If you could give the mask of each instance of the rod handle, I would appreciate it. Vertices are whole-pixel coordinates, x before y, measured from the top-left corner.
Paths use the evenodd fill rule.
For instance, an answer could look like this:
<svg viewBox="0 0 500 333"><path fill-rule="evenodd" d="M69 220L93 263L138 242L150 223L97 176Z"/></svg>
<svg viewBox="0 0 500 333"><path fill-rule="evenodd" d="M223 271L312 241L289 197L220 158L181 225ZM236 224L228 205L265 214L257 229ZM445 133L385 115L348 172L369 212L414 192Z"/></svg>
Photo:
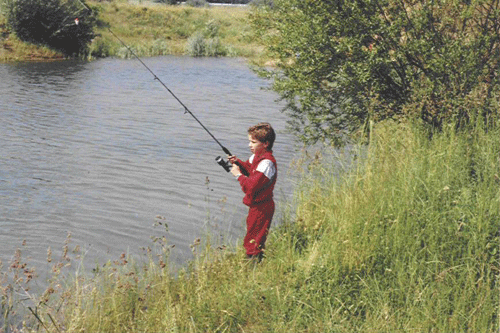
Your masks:
<svg viewBox="0 0 500 333"><path fill-rule="evenodd" d="M238 162L235 162L236 165L238 165L242 174L247 177L249 176L249 172Z"/></svg>
<svg viewBox="0 0 500 333"><path fill-rule="evenodd" d="M248 171L239 163L237 162L234 163L239 166L240 170L244 176L248 177L250 175ZM233 156L232 155L228 149L226 147L222 146L221 145L222 150L229 156Z"/></svg>

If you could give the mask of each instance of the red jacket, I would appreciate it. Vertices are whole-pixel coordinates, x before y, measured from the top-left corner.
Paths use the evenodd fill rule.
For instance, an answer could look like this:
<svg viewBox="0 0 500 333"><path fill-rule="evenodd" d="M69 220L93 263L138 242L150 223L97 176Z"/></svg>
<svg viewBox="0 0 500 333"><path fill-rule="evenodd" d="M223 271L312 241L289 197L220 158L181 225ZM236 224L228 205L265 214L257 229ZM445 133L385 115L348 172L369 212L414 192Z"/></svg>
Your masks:
<svg viewBox="0 0 500 333"><path fill-rule="evenodd" d="M242 175L238 179L242 189L245 194L243 201L244 205L250 206L271 200L273 199L273 191L277 177L277 163L271 151L267 151L258 157L254 156L252 163L248 161L244 162L238 159L238 162L251 174L247 177ZM274 164L276 171L272 179L268 179L263 173L256 170L261 161L266 159L271 161Z"/></svg>

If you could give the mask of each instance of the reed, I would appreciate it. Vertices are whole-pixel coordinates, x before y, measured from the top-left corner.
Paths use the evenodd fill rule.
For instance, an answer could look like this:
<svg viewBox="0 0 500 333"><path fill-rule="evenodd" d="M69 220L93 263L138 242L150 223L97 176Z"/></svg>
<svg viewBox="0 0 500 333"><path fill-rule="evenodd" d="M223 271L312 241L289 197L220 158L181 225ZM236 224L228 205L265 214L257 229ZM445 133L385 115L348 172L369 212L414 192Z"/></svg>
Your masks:
<svg viewBox="0 0 500 333"><path fill-rule="evenodd" d="M135 263L126 256L101 268L92 275L79 273L65 283L69 288L50 294L50 299L37 308L37 321L49 332L136 332L140 331L217 332L464 332L490 332L499 330L499 220L500 215L499 170L500 135L498 127L477 126L464 133L448 127L437 134L412 124L395 124L386 121L373 127L368 145L335 151L332 157L318 154L295 167L304 171L297 190L296 205L272 230L268 241L266 257L261 264L246 260L240 247L222 247L212 243L210 237L193 242L194 260L174 273L168 262L170 249L162 237L156 239L155 247L149 248L147 260Z"/></svg>

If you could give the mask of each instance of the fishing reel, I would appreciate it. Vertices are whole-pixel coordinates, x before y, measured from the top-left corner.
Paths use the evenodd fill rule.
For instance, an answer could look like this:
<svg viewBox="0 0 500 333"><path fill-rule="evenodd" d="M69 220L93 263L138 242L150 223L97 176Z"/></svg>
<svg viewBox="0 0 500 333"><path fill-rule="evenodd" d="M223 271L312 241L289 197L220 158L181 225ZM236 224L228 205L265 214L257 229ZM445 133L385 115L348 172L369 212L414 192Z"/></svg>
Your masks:
<svg viewBox="0 0 500 333"><path fill-rule="evenodd" d="M230 172L232 165L229 161L225 161L221 156L219 156L215 158L216 162L226 170L226 172Z"/></svg>
<svg viewBox="0 0 500 333"><path fill-rule="evenodd" d="M226 172L230 172L232 167L232 163L228 161L226 161L220 156L219 156L214 160L226 170ZM249 175L249 173L240 163L236 162L235 163L240 169L241 174L248 177Z"/></svg>

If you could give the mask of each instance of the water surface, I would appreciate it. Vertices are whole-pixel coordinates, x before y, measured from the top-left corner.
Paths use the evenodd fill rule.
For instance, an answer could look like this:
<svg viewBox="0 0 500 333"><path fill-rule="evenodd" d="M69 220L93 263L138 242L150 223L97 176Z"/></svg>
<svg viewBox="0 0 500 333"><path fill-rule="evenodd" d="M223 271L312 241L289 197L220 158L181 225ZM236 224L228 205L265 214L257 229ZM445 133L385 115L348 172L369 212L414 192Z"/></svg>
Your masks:
<svg viewBox="0 0 500 333"><path fill-rule="evenodd" d="M175 245L172 258L180 264L191 256L190 244L208 229L230 241L236 241L244 236L245 206L241 203L242 193L236 180L215 163L215 157L223 154L221 149L181 106L137 60L105 59L91 62L70 61L43 63L0 64L0 260L7 264L17 248L21 247L25 256L30 256L33 263L44 266L48 246L56 253L61 249L68 234L72 237L72 245L85 249L87 261L91 263L117 259L122 253L139 254L142 248L151 245L151 236L167 235L168 244ZM146 58L146 63L158 76L223 144L242 159L249 156L246 133L248 127L260 121L269 121L278 133L275 149L280 175L275 191L279 200L286 200L291 190L286 178L287 169L294 152L293 138L285 132L285 117L281 112L274 93L263 89L268 83L257 77L241 59L230 59L172 57ZM153 226L158 216L164 218L169 230Z"/></svg>

